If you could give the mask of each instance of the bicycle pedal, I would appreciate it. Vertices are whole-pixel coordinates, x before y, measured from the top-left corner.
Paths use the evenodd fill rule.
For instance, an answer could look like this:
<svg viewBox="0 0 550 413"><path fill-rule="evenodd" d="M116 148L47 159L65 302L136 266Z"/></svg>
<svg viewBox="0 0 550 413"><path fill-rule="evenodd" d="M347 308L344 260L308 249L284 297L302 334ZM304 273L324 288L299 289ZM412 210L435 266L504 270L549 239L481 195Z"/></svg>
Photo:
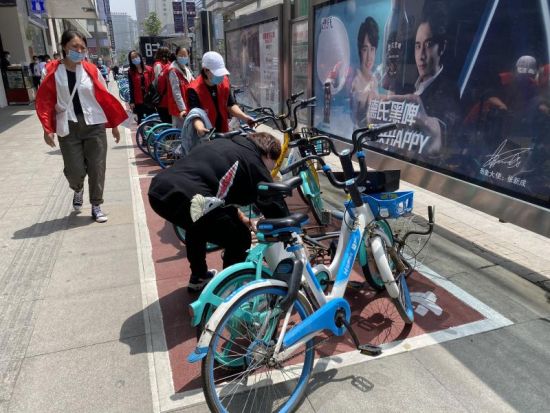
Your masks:
<svg viewBox="0 0 550 413"><path fill-rule="evenodd" d="M361 354L371 356L377 356L381 354L383 349L379 346L374 345L370 344L363 344L358 346L358 350L359 350Z"/></svg>
<svg viewBox="0 0 550 413"><path fill-rule="evenodd" d="M366 282L354 281L349 281L348 284L349 287L355 289L360 290L366 287Z"/></svg>

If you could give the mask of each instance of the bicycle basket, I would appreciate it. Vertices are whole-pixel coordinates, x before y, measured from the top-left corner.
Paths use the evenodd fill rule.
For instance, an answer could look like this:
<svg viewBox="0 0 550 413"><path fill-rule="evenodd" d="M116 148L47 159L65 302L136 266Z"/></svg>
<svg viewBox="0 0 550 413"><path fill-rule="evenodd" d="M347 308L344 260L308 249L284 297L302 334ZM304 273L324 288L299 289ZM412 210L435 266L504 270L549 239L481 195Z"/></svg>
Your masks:
<svg viewBox="0 0 550 413"><path fill-rule="evenodd" d="M360 185L365 188L361 191L365 194L369 194L385 192L393 192L399 190L400 178L400 170L385 170L383 171L371 171L367 172L367 178L365 182Z"/></svg>
<svg viewBox="0 0 550 413"><path fill-rule="evenodd" d="M391 192L366 195L363 197L363 201L367 202L373 213L376 218L397 218L412 211L413 207L413 199L414 191L404 191L402 192Z"/></svg>

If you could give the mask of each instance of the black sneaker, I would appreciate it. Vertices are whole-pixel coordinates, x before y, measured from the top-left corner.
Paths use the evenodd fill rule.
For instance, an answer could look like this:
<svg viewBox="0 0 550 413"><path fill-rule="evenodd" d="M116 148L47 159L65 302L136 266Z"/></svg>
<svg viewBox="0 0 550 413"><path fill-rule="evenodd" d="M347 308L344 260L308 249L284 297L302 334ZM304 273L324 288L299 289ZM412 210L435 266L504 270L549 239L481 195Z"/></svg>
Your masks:
<svg viewBox="0 0 550 413"><path fill-rule="evenodd" d="M82 207L83 203L83 197L84 191L83 189L79 191L74 191L73 200L73 207L75 211L80 211Z"/></svg>
<svg viewBox="0 0 550 413"><path fill-rule="evenodd" d="M217 274L217 270L213 269L209 270L208 270L205 276L201 278L195 279L192 276L187 287L188 292L194 293L201 292L210 280Z"/></svg>

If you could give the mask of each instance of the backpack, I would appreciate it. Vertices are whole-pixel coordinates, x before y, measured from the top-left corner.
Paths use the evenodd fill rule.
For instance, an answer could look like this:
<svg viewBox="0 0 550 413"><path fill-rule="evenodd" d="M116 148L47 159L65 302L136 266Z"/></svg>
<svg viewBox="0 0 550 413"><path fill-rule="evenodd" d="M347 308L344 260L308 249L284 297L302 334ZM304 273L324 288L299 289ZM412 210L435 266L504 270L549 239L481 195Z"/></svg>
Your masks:
<svg viewBox="0 0 550 413"><path fill-rule="evenodd" d="M160 102L162 93L160 92L159 91L157 83L154 79L147 89L144 98L144 103L147 105L157 107Z"/></svg>

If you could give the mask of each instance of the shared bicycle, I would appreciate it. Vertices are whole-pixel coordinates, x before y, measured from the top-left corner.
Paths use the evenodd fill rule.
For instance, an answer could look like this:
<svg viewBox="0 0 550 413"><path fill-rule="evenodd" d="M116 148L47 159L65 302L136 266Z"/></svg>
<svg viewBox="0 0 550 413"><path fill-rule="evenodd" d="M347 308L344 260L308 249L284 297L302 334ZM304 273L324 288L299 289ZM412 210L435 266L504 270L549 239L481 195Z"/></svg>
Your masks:
<svg viewBox="0 0 550 413"><path fill-rule="evenodd" d="M345 213L334 258L329 265L311 265L303 238L303 226L307 220L307 215L296 213L281 219L263 219L258 222L258 239L265 245L278 245L277 264L271 275L259 265L262 276L243 284L226 297L220 297L204 328L195 350L188 358L189 363L201 361L203 388L208 405L212 411L293 411L302 401L313 366L315 348L324 342L323 333L328 332L337 337L349 332L357 348L362 354L373 356L380 354L382 348L366 343L360 343L350 323L351 308L344 296L353 264L363 248L371 263L364 268L366 280L375 288L385 288L405 323L413 323L414 314L407 283L407 279L413 270L402 252L408 234L399 239L393 236L384 223L386 219L399 218L411 212L413 205L413 191L395 192L395 174L372 174L367 171L362 144L367 137L375 140L380 133L395 128L394 124L357 129L352 136L353 148L338 152L329 138L321 136L315 138L326 143L340 161L343 170L342 179L331 170L322 157L312 154L288 166L281 173L295 170L314 160L320 163L325 174L332 185L345 191L349 197L344 206ZM260 184L267 195L287 194L298 186L300 177L283 182ZM428 207L428 229L422 234L431 234L434 224L434 210ZM226 270L226 277L232 276L237 279L244 264L237 264L233 271ZM320 274L332 281L331 288L327 289L320 283ZM354 171L352 161L354 154L359 163L359 172Z"/></svg>

